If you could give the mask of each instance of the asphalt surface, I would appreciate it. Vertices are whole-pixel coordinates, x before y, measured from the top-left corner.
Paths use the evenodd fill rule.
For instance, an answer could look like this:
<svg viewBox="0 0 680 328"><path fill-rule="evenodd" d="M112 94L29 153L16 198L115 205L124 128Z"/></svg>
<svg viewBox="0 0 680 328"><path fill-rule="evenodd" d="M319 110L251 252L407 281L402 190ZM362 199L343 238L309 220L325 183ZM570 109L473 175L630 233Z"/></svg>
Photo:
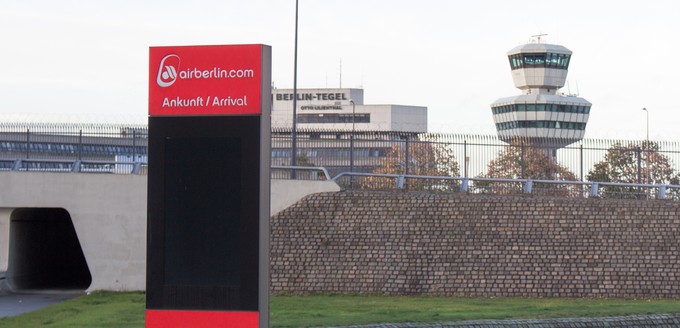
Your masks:
<svg viewBox="0 0 680 328"><path fill-rule="evenodd" d="M44 307L70 299L84 294L84 291L43 291L31 293L13 293L0 291L0 317L10 317L37 310Z"/></svg>

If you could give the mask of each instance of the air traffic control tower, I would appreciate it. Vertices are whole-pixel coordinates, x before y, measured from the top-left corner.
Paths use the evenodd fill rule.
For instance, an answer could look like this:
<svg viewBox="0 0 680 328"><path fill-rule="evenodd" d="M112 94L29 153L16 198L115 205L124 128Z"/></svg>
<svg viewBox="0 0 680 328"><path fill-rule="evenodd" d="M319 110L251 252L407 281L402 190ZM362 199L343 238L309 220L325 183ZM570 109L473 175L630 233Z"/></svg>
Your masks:
<svg viewBox="0 0 680 328"><path fill-rule="evenodd" d="M565 84L572 51L560 45L540 43L540 35L535 42L522 45L514 48L507 53L515 86L522 91L521 95L498 99L491 106L496 127L500 139L508 143L518 140L556 150L583 139L591 107L591 103L584 99L577 96L565 94L559 91Z"/></svg>

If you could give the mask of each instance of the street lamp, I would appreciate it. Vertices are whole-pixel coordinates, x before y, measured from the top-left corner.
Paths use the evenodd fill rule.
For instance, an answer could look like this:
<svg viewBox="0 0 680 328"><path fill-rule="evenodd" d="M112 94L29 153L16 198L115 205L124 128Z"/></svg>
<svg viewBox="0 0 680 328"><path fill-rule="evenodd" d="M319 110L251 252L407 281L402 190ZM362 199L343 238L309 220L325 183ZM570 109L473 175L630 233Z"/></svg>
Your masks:
<svg viewBox="0 0 680 328"><path fill-rule="evenodd" d="M355 125L355 103L353 100L349 100L352 106L352 132L350 138L350 172L354 172L354 145Z"/></svg>
<svg viewBox="0 0 680 328"><path fill-rule="evenodd" d="M642 108L643 112L644 110L646 114L646 152L647 150L646 159L646 170L647 168L646 177L646 183L650 184L650 177L651 173L649 160L650 154L649 130L649 112L646 108Z"/></svg>
<svg viewBox="0 0 680 328"><path fill-rule="evenodd" d="M292 134L291 157L291 166L295 167L297 164L296 156L297 148L297 132L296 128L297 122L297 69L298 35L298 0L296 0L295 5L295 33L294 56L294 70L293 93L293 111ZM291 171L291 179L296 179L296 170L293 168Z"/></svg>
<svg viewBox="0 0 680 328"><path fill-rule="evenodd" d="M355 123L355 103L353 100L349 100L352 106L352 130L350 138L350 172L354 172L354 145ZM353 177L354 176L350 175L350 189L353 189Z"/></svg>

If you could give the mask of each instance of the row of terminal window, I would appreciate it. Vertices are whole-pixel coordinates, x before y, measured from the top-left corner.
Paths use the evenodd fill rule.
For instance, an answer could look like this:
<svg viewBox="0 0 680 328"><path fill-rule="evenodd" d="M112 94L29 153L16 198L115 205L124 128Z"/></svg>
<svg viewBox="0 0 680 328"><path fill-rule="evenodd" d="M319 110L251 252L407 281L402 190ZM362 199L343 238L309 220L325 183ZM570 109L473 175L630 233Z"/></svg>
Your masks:
<svg viewBox="0 0 680 328"><path fill-rule="evenodd" d="M326 123L330 124L337 123L370 123L370 114L361 113L359 114L338 114L333 113L329 114L297 114L297 123Z"/></svg>
<svg viewBox="0 0 680 328"><path fill-rule="evenodd" d="M346 148L325 148L323 149L300 149L298 150L300 154L308 158L345 159L350 157L350 149ZM390 148L358 148L354 150L354 156L363 158L368 157L385 157ZM291 149L280 149L272 149L272 158L291 158Z"/></svg>
<svg viewBox="0 0 680 328"><path fill-rule="evenodd" d="M508 56L510 63L512 69L533 68L545 68L568 69L570 58L571 55L554 53L522 53Z"/></svg>
<svg viewBox="0 0 680 328"><path fill-rule="evenodd" d="M492 107L493 114L500 114L512 112L530 112L534 111L545 112L572 113L581 114L589 114L590 110L590 106L576 105L552 104L512 104L502 106Z"/></svg>
<svg viewBox="0 0 680 328"><path fill-rule="evenodd" d="M496 126L498 131L505 130L523 128L548 128L557 129L580 130L585 130L586 123L571 122L549 121L511 121L509 122L497 123Z"/></svg>

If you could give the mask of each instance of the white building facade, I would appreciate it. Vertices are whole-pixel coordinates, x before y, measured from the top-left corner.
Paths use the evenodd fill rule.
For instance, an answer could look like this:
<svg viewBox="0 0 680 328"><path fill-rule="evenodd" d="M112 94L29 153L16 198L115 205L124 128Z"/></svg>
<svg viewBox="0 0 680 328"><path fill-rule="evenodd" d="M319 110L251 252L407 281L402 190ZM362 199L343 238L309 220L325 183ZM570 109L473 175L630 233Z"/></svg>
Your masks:
<svg viewBox="0 0 680 328"><path fill-rule="evenodd" d="M297 128L301 129L333 131L380 131L413 132L420 133L427 132L427 107L398 105L389 104L385 105L364 104L364 89L346 88L321 88L317 89L297 89ZM273 102L272 111L272 129L291 129L293 124L293 89L272 89Z"/></svg>

